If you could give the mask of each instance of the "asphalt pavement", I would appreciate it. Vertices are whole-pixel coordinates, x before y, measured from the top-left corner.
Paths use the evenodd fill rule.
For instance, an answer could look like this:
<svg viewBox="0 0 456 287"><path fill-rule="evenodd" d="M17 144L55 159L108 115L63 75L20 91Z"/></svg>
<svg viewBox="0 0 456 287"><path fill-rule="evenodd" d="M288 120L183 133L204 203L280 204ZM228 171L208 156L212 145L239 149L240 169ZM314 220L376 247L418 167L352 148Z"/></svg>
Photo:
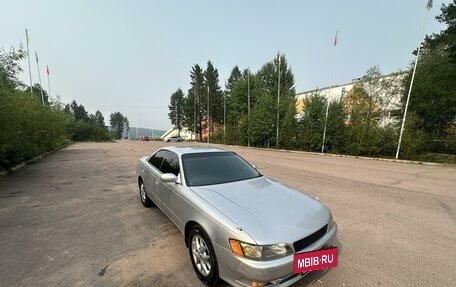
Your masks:
<svg viewBox="0 0 456 287"><path fill-rule="evenodd" d="M170 221L156 208L144 209L139 201L135 171L136 160L141 156L151 154L156 148L170 144L162 142L119 141L111 143L76 143L56 152L0 178L0 286L204 286L195 275L182 236ZM318 198L330 208L339 227L340 254L339 266L326 272L316 272L299 281L296 286L455 286L456 278L456 180L456 166L426 165L264 150L227 146L254 164L264 174Z"/></svg>

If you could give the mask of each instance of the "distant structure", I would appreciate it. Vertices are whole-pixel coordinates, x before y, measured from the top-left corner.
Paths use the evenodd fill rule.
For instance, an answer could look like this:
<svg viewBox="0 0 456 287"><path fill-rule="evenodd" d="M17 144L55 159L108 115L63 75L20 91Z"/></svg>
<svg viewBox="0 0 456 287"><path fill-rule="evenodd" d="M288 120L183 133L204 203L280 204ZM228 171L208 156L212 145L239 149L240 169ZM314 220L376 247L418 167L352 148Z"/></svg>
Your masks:
<svg viewBox="0 0 456 287"><path fill-rule="evenodd" d="M151 139L157 139L161 137L165 131L145 128L135 127L131 127L130 126L129 131L124 131L122 135L122 139L137 140L142 136L146 136L150 138Z"/></svg>
<svg viewBox="0 0 456 287"><path fill-rule="evenodd" d="M390 81L392 87L388 87L381 95L384 104L383 107L383 112L386 116L382 120L382 124L392 123L398 121L401 108L400 104L402 93L400 87L403 79L407 75L408 71L393 73L379 77L379 81ZM298 119L302 117L305 111L304 100L309 97L316 94L323 96L330 102L344 100L348 93L352 90L355 85L359 85L365 83L365 77L353 78L352 82L306 91L296 94L296 118ZM349 111L346 111L348 120L350 118Z"/></svg>
<svg viewBox="0 0 456 287"><path fill-rule="evenodd" d="M171 137L180 135L180 137L184 140L194 140L195 138L193 132L192 132L185 128L182 128L179 133L178 129L174 128L172 128L164 132L160 137L161 139L165 141Z"/></svg>

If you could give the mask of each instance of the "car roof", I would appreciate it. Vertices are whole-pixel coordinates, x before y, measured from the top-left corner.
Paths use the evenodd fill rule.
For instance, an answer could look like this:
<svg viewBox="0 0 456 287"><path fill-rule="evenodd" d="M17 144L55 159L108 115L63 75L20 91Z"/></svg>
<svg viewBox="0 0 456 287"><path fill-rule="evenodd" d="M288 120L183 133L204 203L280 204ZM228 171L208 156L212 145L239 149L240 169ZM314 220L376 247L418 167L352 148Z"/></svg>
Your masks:
<svg viewBox="0 0 456 287"><path fill-rule="evenodd" d="M204 146L169 146L161 148L161 150L166 150L171 151L179 155L180 156L186 154L202 153L219 152L231 152L229 151L224 149L212 147Z"/></svg>

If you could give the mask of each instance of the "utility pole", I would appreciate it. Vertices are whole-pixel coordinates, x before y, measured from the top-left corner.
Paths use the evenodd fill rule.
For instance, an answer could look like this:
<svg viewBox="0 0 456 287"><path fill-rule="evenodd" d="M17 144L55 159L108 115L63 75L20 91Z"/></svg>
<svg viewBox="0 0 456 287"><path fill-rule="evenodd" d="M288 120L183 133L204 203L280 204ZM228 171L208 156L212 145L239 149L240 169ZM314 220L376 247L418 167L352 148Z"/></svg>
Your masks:
<svg viewBox="0 0 456 287"><path fill-rule="evenodd" d="M26 35L27 52L28 65L29 71L30 87L30 92L31 96L33 96L32 85L31 67L30 62L29 44L29 38L27 29L25 29Z"/></svg>
<svg viewBox="0 0 456 287"><path fill-rule="evenodd" d="M176 115L176 126L178 130L178 137L180 137L180 129L179 116L178 112L179 114L179 107L178 102L179 101L175 100L176 113L175 117Z"/></svg>
<svg viewBox="0 0 456 287"><path fill-rule="evenodd" d="M193 120L194 128L194 139L195 143L197 141L196 130L196 115L197 115L196 111L197 103L196 105L197 97L197 91L194 91L194 122Z"/></svg>
<svg viewBox="0 0 456 287"><path fill-rule="evenodd" d="M248 147L250 147L250 124L251 126L250 119L250 71L248 68L248 79L247 77L248 83Z"/></svg>
<svg viewBox="0 0 456 287"><path fill-rule="evenodd" d="M207 127L207 143L210 143L210 126L209 122L210 114L210 90L208 85L207 90L207 119L206 123Z"/></svg>
<svg viewBox="0 0 456 287"><path fill-rule="evenodd" d="M37 70L39 79L41 95L42 101L42 103L43 107L45 105L44 102L44 97L42 85L40 73L39 64L37 53L38 52L35 52L36 58Z"/></svg>
<svg viewBox="0 0 456 287"><path fill-rule="evenodd" d="M280 67L281 63L281 55L279 51L278 56L278 87L277 106L277 118L276 137L276 147L279 148L279 125L280 113L279 115L280 107L280 85L281 71Z"/></svg>
<svg viewBox="0 0 456 287"><path fill-rule="evenodd" d="M225 85L224 102L224 114L223 125L224 123L223 129L223 133L224 131L223 135L224 145L226 145L226 102L227 90L226 92L227 83L225 79Z"/></svg>

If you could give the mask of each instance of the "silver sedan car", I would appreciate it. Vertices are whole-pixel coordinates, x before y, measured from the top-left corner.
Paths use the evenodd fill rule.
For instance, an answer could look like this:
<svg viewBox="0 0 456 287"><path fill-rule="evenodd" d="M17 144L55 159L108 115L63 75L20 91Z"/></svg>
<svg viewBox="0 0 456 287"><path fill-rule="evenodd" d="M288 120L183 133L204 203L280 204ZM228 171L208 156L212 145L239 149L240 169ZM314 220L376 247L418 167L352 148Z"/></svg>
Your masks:
<svg viewBox="0 0 456 287"><path fill-rule="evenodd" d="M173 136L169 138L165 141L168 142L182 142L183 140L181 137L177 136Z"/></svg>
<svg viewBox="0 0 456 287"><path fill-rule="evenodd" d="M157 206L173 222L183 235L194 270L201 281L210 286L217 285L221 279L234 286L290 286L308 273L293 273L294 253L311 251L334 246L336 241L337 226L333 219L330 210L316 199L262 175L255 168L236 153L218 148L170 146L158 150L150 156L139 158L136 168L141 202L146 207Z"/></svg>

